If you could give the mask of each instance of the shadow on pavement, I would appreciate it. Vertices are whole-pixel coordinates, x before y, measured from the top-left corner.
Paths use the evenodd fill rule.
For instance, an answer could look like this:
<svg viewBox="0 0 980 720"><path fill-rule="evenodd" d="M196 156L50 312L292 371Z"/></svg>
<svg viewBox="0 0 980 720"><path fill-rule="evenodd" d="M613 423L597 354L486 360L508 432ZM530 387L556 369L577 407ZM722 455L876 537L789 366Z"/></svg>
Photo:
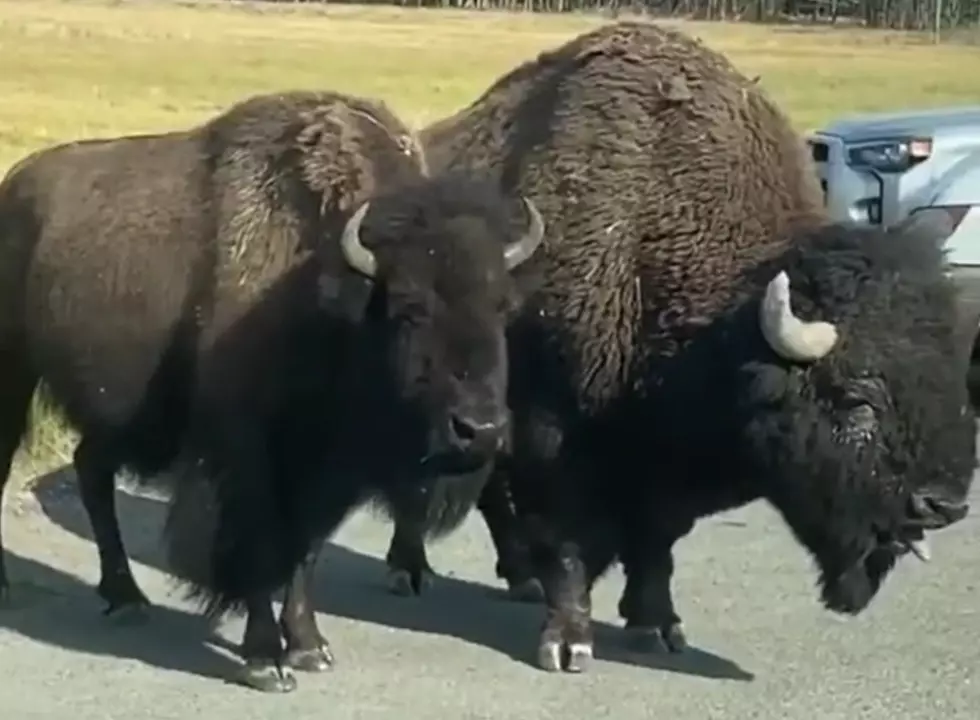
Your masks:
<svg viewBox="0 0 980 720"><path fill-rule="evenodd" d="M325 548L317 573L316 609L327 614L389 627L452 637L493 650L530 665L542 616L542 608L505 601L502 591L484 585L441 575L422 598L393 597L384 586L386 567L381 559L332 543ZM18 627L16 618L0 623L42 642L89 652L101 652L140 659L172 670L177 663L184 662L182 669L213 676L217 653L195 646L193 637L208 633L206 620L197 616L156 606L150 625L135 631L130 639L116 637L122 629L101 630L91 620L91 613L99 613L97 597L90 608L75 607L55 620L29 615L32 619ZM708 678L747 681L755 677L735 662L691 646L683 655L653 655L633 653L624 647L621 628L596 621L596 658L601 660ZM116 503L127 547L133 560L166 573L159 541L165 510L164 501L117 490ZM66 487L65 473L61 472L39 479L32 489L46 516L60 527L92 543L91 530L70 480ZM27 560L12 558L10 578L47 585L54 571ZM320 628L329 640L331 633L329 619L322 619ZM341 659L345 648L337 645L334 649ZM186 643L174 642L180 635L188 639ZM94 588L85 588L94 599ZM159 644L159 651L145 646ZM180 648L173 652L162 650L171 647Z"/></svg>
<svg viewBox="0 0 980 720"><path fill-rule="evenodd" d="M213 647L193 639L209 636L206 618L163 606L154 606L140 625L128 625L108 619L101 614L101 601L90 587L75 577L9 551L5 555L6 565L12 585L10 606L0 609L0 627L41 643L89 654L136 660L158 668L218 679L230 678L238 663L218 649L230 650L221 638L214 638Z"/></svg>

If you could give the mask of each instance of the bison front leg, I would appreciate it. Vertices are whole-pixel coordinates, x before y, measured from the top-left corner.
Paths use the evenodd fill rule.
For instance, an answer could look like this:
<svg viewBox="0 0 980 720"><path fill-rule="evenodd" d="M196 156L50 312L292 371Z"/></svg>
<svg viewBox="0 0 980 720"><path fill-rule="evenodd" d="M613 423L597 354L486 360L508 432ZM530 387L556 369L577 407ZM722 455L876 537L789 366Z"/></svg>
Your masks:
<svg viewBox="0 0 980 720"><path fill-rule="evenodd" d="M508 597L519 602L539 602L543 596L543 590L540 582L535 576L525 530L509 497L506 474L499 468L494 470L479 498L478 507L485 521L497 554L496 575L508 584Z"/></svg>
<svg viewBox="0 0 980 720"><path fill-rule="evenodd" d="M423 521L412 517L412 513L396 513L393 535L386 558L388 569L388 585L391 592L402 596L419 595L432 584L435 574L428 561L424 543Z"/></svg>
<svg viewBox="0 0 980 720"><path fill-rule="evenodd" d="M247 618L241 652L245 664L241 674L243 684L263 692L286 693L297 688L297 680L287 662L280 625L276 620L273 610L271 596L264 593L250 595L246 602Z"/></svg>
<svg viewBox="0 0 980 720"><path fill-rule="evenodd" d="M319 631L311 602L315 566L323 544L322 541L317 543L302 565L296 572L286 589L279 622L285 642L287 663L295 669L310 672L322 672L330 669L335 661L328 642Z"/></svg>
<svg viewBox="0 0 980 720"><path fill-rule="evenodd" d="M688 525L686 530L660 534L649 533L650 524L644 524L642 532L634 533L622 551L621 556L626 576L626 585L618 608L620 616L626 621L626 630L630 645L636 650L643 652L683 652L688 645L683 631L681 619L674 609L671 590L671 581L674 568L672 549L675 542L689 530L692 525Z"/></svg>
<svg viewBox="0 0 980 720"><path fill-rule="evenodd" d="M540 637L538 648L538 663L541 668L554 672L563 670L576 673L585 671L593 658L593 635L591 625L591 590L596 579L612 562L616 551L597 535L591 541L565 541L549 552L550 558L542 558L540 563L546 607L546 618Z"/></svg>
<svg viewBox="0 0 980 720"><path fill-rule="evenodd" d="M429 509L430 498L426 487L401 487L385 496L394 521L393 533L386 559L388 567L388 586L392 593L403 596L420 595L432 584L435 574L428 561L424 542L426 522Z"/></svg>

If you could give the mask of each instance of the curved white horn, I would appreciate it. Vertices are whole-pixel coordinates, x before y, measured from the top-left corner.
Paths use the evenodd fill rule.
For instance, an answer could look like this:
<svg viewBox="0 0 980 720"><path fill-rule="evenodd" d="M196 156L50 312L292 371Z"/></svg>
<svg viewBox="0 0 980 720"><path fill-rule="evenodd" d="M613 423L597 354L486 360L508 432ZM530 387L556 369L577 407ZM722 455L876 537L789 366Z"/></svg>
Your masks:
<svg viewBox="0 0 980 720"><path fill-rule="evenodd" d="M360 240L359 233L361 224L369 208L369 202L364 202L347 222L344 228L341 240L341 249L346 260L352 268L372 279L377 272L377 263L374 253L363 246Z"/></svg>
<svg viewBox="0 0 980 720"><path fill-rule="evenodd" d="M543 241L545 229L543 218L531 200L527 198L522 198L528 213L530 221L528 229L519 240L512 243L505 249L505 265L508 271L512 270L531 257Z"/></svg>
<svg viewBox="0 0 980 720"><path fill-rule="evenodd" d="M760 306L759 317L760 327L763 335L774 352L783 357L792 361L813 362L825 356L832 350L838 339L837 329L833 324L821 321L809 322L804 321L794 315L790 301L790 284L788 276L785 271L781 271L768 285Z"/></svg>

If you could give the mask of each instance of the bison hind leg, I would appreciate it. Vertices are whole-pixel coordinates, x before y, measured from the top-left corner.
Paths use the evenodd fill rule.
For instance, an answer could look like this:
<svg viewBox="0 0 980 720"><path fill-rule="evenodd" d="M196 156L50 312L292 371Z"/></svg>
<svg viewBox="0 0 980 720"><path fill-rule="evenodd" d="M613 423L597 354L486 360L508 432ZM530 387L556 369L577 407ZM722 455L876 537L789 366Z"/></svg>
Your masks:
<svg viewBox="0 0 980 720"><path fill-rule="evenodd" d="M38 379L30 370L24 353L6 343L0 343L0 357L4 357L4 368L0 376L0 508L2 508L3 493L9 479L13 458L29 426L30 404ZM2 510L0 510L0 606L10 602L10 587L4 559L5 552L2 534Z"/></svg>
<svg viewBox="0 0 980 720"><path fill-rule="evenodd" d="M98 551L101 575L97 592L107 604L103 614L115 620L129 622L142 620L150 603L134 579L119 527L115 499L115 477L122 464L113 444L95 435L84 435L74 454L74 463L80 495L91 525Z"/></svg>

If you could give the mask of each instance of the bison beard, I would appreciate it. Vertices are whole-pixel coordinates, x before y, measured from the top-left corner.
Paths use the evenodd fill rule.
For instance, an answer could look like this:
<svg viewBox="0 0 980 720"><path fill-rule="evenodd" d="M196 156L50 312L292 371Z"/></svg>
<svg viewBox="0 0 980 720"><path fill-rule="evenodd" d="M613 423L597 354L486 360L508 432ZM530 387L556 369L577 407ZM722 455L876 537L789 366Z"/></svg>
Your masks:
<svg viewBox="0 0 980 720"><path fill-rule="evenodd" d="M173 494L166 532L172 571L206 600L213 612L243 605L249 613L243 643L244 681L262 690L283 691L296 687L291 667L316 671L328 668L333 656L316 625L309 596L318 547L353 507L378 493L427 488L438 478L448 497L457 491L464 502L478 492L472 471L485 465L505 436L507 361L504 332L507 314L520 305L510 274L539 248L545 230L537 209L463 173L429 177L413 135L383 104L333 93L296 92L252 97L187 132L78 142L41 151L19 162L0 184L0 349L6 368L0 377L0 460L6 473L26 424L30 397L41 382L81 435L74 467L99 550L101 578L98 589L112 615L148 604L131 574L112 503L114 474L125 466L145 478L168 470ZM271 592L285 590L281 616L273 617ZM0 595L10 587L0 562Z"/></svg>
<svg viewBox="0 0 980 720"><path fill-rule="evenodd" d="M943 527L963 516L975 461L975 434L954 332L955 305L938 246L941 233L924 226L892 230L826 226L819 191L805 148L782 112L724 58L678 32L624 21L585 34L503 76L475 103L424 131L430 167L485 170L508 191L533 196L548 223L550 243L529 266L542 280L510 328L513 447L486 487L508 486L519 512L535 515L537 569L546 594L547 619L538 643L539 664L548 669L584 670L592 653L590 587L616 558L622 562L628 580L619 607L628 631L641 648L681 650L687 643L671 598L672 546L703 516L766 497L817 561L823 603L832 610L856 614L869 604L900 555L921 549L925 530Z"/></svg>

